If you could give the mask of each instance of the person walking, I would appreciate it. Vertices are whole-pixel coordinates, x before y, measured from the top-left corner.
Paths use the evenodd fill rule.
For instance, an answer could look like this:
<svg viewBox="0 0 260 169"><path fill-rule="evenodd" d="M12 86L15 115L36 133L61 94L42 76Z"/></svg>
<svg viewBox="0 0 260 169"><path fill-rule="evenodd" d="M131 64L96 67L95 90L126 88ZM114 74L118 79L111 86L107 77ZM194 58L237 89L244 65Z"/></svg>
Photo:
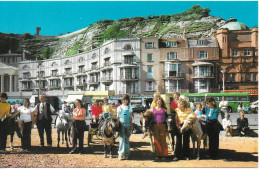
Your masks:
<svg viewBox="0 0 260 169"><path fill-rule="evenodd" d="M80 99L76 99L75 104L76 108L73 111L73 115L72 119L73 123L72 140L72 145L73 149L70 152L70 154L76 153L77 151L77 140L79 140L79 144L78 153L81 154L83 153L83 143L85 127L86 123L85 124L86 116L86 109L84 108L83 107L82 101Z"/></svg>
<svg viewBox="0 0 260 169"><path fill-rule="evenodd" d="M20 114L20 120L22 121L23 127L21 140L22 148L25 151L29 151L31 148L31 129L32 129L34 125L33 120L33 114L35 110L34 109L29 107L30 103L29 99L27 98L25 99L23 99L23 105L19 107L11 117L12 118L13 118L19 114Z"/></svg>
<svg viewBox="0 0 260 169"><path fill-rule="evenodd" d="M126 94L124 94L122 100L122 105L117 108L117 116L120 124L119 133L119 148L118 152L119 156L118 155L119 160L121 160L128 159L130 154L130 142L129 140L133 126L132 127L132 122L133 112L131 106L129 106L130 102L130 99L128 95Z"/></svg>
<svg viewBox="0 0 260 169"><path fill-rule="evenodd" d="M38 103L35 107L35 111L34 111L37 116L37 120L36 124L37 126L40 139L40 147L44 147L44 130L45 130L47 138L47 145L48 147L52 147L52 126L51 128L52 119L51 114L55 112L55 110L52 105L46 102L45 101L45 95L41 95L40 98L40 103Z"/></svg>
<svg viewBox="0 0 260 169"><path fill-rule="evenodd" d="M184 158L185 160L189 160L189 151L190 153L189 147L190 135L191 131L189 130L187 130L187 131L183 133L177 132L177 138L176 143L175 156L173 159L174 161L178 161L179 159ZM186 100L182 99L181 98L178 102L178 108L176 108L176 119L177 123L176 124L179 131L185 120L189 114L193 113L192 109L188 107L188 104Z"/></svg>
<svg viewBox="0 0 260 169"><path fill-rule="evenodd" d="M10 103L6 103L6 101L8 98L6 93L2 92L0 94L0 153L6 153L6 148L7 134L7 130L6 125L5 127L3 121L10 116L11 107Z"/></svg>
<svg viewBox="0 0 260 169"><path fill-rule="evenodd" d="M157 160L161 158L163 161L168 155L168 146L166 142L166 133L167 135L166 126L166 121L167 115L166 110L166 106L163 101L162 98L158 98L156 105L152 110L152 115L154 123L153 126L154 141L155 149L154 156L155 154L155 159Z"/></svg>

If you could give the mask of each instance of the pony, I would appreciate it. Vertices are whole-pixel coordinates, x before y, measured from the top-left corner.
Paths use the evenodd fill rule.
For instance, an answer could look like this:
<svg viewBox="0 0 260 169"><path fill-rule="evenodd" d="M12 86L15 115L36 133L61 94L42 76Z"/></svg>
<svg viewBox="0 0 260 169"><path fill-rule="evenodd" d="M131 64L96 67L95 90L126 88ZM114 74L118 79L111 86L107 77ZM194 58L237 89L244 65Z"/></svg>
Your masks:
<svg viewBox="0 0 260 169"><path fill-rule="evenodd" d="M142 138L143 140L147 135L149 138L149 139L151 146L151 151L154 152L155 150L154 146L154 142L152 128L152 119L148 111L150 110L147 110L146 113L142 113L141 111L140 118L140 123L142 127L142 131L144 134Z"/></svg>
<svg viewBox="0 0 260 169"><path fill-rule="evenodd" d="M68 138L67 138L69 135L69 143L71 143L70 136L71 129L72 125L71 117L69 113L65 113L65 111L61 110L60 110L56 119L56 125L58 138L57 139L57 148L61 147L60 146L60 132L62 132L62 144L64 144L64 136L65 134L66 145L68 149L69 147L68 142Z"/></svg>
<svg viewBox="0 0 260 169"><path fill-rule="evenodd" d="M172 138L167 140L170 142L170 148L172 149L172 153L174 156L174 147L175 143L174 138L176 135L178 128L177 130L176 124L175 113L173 113L169 115L166 120L167 126L167 130L171 137Z"/></svg>
<svg viewBox="0 0 260 169"><path fill-rule="evenodd" d="M8 117L3 120L3 126L5 127L4 131L5 129L7 133L7 135L10 135L10 149L13 150L13 138L16 131L18 137L21 138L22 138L23 129L23 125L22 121L14 118L13 118Z"/></svg>
<svg viewBox="0 0 260 169"><path fill-rule="evenodd" d="M107 157L108 152L110 154L110 158L113 158L112 154L112 150L114 146L115 142L115 135L117 131L119 128L119 123L117 119L112 117L107 117L106 119L99 124L99 130L101 134L101 136L103 140L104 148L104 158L108 158Z"/></svg>
<svg viewBox="0 0 260 169"><path fill-rule="evenodd" d="M191 114L187 116L187 117L184 121L183 125L180 130L181 133L183 133L189 129L191 129L191 135L193 146L193 156L195 156L195 143L197 140L197 160L200 160L200 150L201 140L203 140L204 147L204 151L207 147L208 149L208 141L207 134L203 131L200 123L198 119L195 114Z"/></svg>

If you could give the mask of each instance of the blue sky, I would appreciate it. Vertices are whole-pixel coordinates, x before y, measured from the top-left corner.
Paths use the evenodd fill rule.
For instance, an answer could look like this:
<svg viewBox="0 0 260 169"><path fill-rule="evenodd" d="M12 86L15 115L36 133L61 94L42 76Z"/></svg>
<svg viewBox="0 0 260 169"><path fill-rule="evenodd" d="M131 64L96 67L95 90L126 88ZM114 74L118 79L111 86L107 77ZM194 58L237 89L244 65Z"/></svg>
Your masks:
<svg viewBox="0 0 260 169"><path fill-rule="evenodd" d="M181 1L79 1L75 2L69 1L15 1L0 1L0 32L7 33L22 34L26 32L33 34L36 32L36 27L41 27L40 35L58 35L61 33L65 34L68 32L76 31L85 27L99 20L106 19L111 19L116 20L127 17L157 15L180 13L189 9L195 4L199 4L202 8L208 8L211 10L210 15L220 17L226 20L231 17L238 19L238 21L244 23L249 27L258 26L258 1Z"/></svg>

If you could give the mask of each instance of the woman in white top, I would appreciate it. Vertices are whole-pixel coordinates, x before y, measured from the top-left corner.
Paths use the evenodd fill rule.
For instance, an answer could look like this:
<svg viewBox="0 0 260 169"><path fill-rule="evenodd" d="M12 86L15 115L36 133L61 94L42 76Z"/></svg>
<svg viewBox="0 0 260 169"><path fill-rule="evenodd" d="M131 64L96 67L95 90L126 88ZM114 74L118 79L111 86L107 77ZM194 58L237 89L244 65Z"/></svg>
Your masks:
<svg viewBox="0 0 260 169"><path fill-rule="evenodd" d="M13 118L18 114L20 113L20 120L21 120L23 124L22 139L21 137L22 149L26 151L27 151L31 149L31 127L32 129L34 125L33 118L34 109L29 107L30 104L29 99L27 99L27 98L23 100L23 105L21 107L17 108L15 112L12 116L11 118Z"/></svg>
<svg viewBox="0 0 260 169"><path fill-rule="evenodd" d="M232 125L231 121L230 116L228 113L222 121L222 125L224 129L226 132L225 136L229 136L228 135L229 132L231 137L232 135L232 131L233 129L231 125Z"/></svg>

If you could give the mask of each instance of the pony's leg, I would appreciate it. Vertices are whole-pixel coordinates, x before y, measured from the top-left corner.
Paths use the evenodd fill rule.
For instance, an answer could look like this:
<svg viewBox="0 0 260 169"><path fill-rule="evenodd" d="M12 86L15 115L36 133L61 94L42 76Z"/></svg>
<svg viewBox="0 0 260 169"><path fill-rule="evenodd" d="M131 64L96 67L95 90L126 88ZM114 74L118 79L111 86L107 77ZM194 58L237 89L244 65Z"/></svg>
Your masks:
<svg viewBox="0 0 260 169"><path fill-rule="evenodd" d="M10 137L10 149L13 150L13 140L14 134L11 134Z"/></svg>
<svg viewBox="0 0 260 169"><path fill-rule="evenodd" d="M152 152L156 151L154 149L154 145L152 133L150 129L148 130L150 131L147 131L150 139L151 149Z"/></svg>
<svg viewBox="0 0 260 169"><path fill-rule="evenodd" d="M68 132L69 143L72 144L71 139L71 127L70 129L69 127Z"/></svg>
<svg viewBox="0 0 260 169"><path fill-rule="evenodd" d="M200 148L201 138L198 138L197 143L197 160L200 160Z"/></svg>
<svg viewBox="0 0 260 169"><path fill-rule="evenodd" d="M113 145L110 145L109 149L110 147L110 158L113 158L112 153Z"/></svg>
<svg viewBox="0 0 260 169"><path fill-rule="evenodd" d="M104 158L107 158L107 146L105 142L104 143Z"/></svg>
<svg viewBox="0 0 260 169"><path fill-rule="evenodd" d="M62 131L62 144L64 144L64 131Z"/></svg>
<svg viewBox="0 0 260 169"><path fill-rule="evenodd" d="M195 139L192 139L193 147L193 157L195 157L195 149L196 151L195 144Z"/></svg>
<svg viewBox="0 0 260 169"><path fill-rule="evenodd" d="M68 141L68 137L67 139L68 135L67 137L67 131L66 129L64 133L65 135L66 144L67 148L69 148Z"/></svg>
<svg viewBox="0 0 260 169"><path fill-rule="evenodd" d="M167 134L167 145L171 147L169 148L173 151L172 141L170 136L169 132L165 133Z"/></svg>
<svg viewBox="0 0 260 169"><path fill-rule="evenodd" d="M60 138L60 132L57 128L57 133L58 137L57 142L58 140L57 147L58 148L59 148Z"/></svg>

